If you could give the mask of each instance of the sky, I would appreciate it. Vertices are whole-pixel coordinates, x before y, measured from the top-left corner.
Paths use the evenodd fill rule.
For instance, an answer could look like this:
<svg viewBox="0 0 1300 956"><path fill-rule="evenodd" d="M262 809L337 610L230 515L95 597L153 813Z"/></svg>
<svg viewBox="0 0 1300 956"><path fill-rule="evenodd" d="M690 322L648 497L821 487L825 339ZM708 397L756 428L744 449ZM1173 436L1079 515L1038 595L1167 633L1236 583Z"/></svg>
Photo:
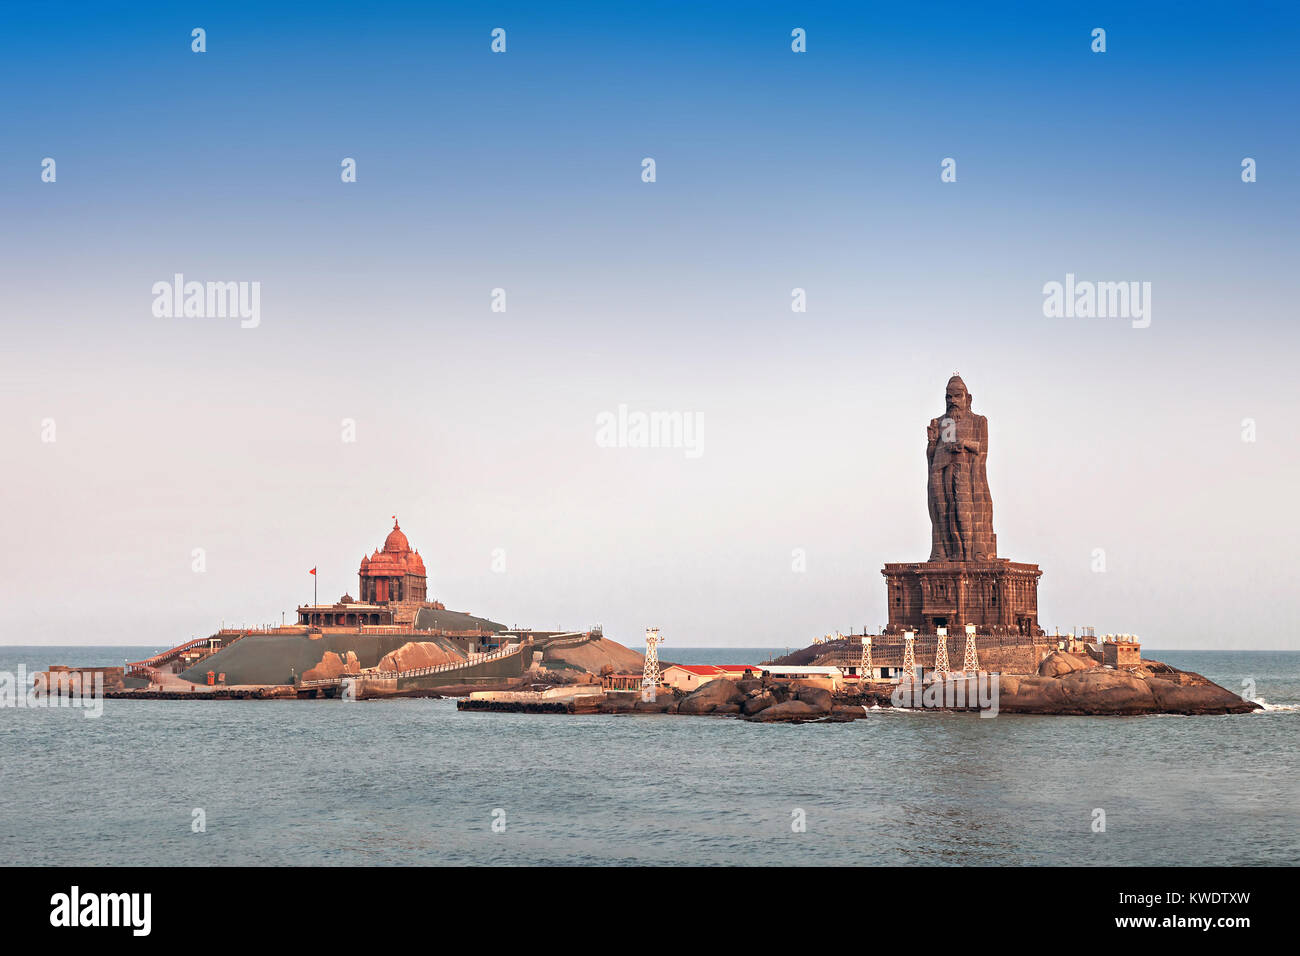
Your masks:
<svg viewBox="0 0 1300 956"><path fill-rule="evenodd" d="M1152 648L1294 649L1300 445L1289 381L1297 370L1297 114L1299 21L1285 4L839 4L562 4L41 4L0 11L0 318L1 644L172 644L232 624L277 623L310 597L315 566L322 600L356 592L359 558L381 545L395 514L429 569L429 592L447 606L518 626L588 628L635 647L653 625L675 646L799 647L828 632L879 628L887 620L882 564L929 557L924 426L942 412L945 381L959 370L990 427L988 473L1000 556L1040 564L1039 620L1048 629L1135 633ZM1067 279L1151 284L1148 319L1045 315L1044 286ZM180 273L189 281L260 283L258 318L156 315L154 286ZM599 422L627 413L680 413L698 428L691 446L648 448L601 439ZM493 29L506 30L506 52L491 51Z"/></svg>

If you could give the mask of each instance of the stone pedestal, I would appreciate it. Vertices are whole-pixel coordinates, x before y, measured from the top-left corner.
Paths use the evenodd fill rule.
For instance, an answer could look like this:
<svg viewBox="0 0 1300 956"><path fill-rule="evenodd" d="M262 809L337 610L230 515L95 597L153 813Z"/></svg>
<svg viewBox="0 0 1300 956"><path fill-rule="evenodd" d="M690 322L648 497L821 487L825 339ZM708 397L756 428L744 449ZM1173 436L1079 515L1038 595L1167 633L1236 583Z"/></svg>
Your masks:
<svg viewBox="0 0 1300 956"><path fill-rule="evenodd" d="M947 626L950 635L964 635L965 624L976 624L979 633L1037 635L1043 633L1038 621L1037 584L1042 573L1037 565L1013 562L1004 558L982 561L938 561L886 564L882 572L886 578L889 615L886 633L914 630L919 633L934 633L937 626Z"/></svg>

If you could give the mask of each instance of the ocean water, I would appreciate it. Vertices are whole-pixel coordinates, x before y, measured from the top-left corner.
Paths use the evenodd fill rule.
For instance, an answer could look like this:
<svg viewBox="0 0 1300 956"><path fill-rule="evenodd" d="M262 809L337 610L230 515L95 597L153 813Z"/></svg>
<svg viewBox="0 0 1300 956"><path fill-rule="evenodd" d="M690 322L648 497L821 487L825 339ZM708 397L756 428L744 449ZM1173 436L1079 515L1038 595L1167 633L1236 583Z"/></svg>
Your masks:
<svg viewBox="0 0 1300 956"><path fill-rule="evenodd" d="M0 860L6 863L99 865L352 864L1221 864L1300 864L1300 652L1161 652L1152 655L1238 690L1250 679L1270 710L1239 717L1078 718L879 712L849 724L754 725L732 719L659 716L536 716L457 712L453 701L315 702L104 701L103 717L87 720L79 710L0 708ZM115 663L143 656L154 648L0 648L0 672L59 663ZM675 649L663 655L679 662L757 663L771 649ZM204 811L206 832L192 832L195 809ZM1093 832L1097 809L1105 812L1105 832Z"/></svg>

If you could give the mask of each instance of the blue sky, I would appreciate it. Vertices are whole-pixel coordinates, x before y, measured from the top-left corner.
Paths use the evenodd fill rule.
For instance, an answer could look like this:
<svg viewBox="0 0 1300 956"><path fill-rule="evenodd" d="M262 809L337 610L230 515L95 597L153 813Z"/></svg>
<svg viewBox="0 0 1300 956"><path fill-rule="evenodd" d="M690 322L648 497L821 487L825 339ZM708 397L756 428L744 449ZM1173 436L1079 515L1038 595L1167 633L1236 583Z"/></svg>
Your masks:
<svg viewBox="0 0 1300 956"><path fill-rule="evenodd" d="M86 604L110 609L103 640L166 643L232 619L269 620L304 597L301 565L322 564L340 594L395 510L430 566L433 593L450 606L537 627L604 622L612 636L633 643L653 623L683 643L787 646L836 628L883 623L882 563L926 557L923 435L951 371L961 370L991 428L990 474L1001 553L1043 565L1042 622L1137 632L1163 647L1291 647L1297 634L1277 613L1293 592L1297 519L1286 507L1300 462L1288 385L1296 363L1297 19L1284 4L822 6L747 4L725 6L346 4L33 4L1 13L0 277L5 285L3 462L8 473L3 574L13 642L81 642ZM595 447L593 420L619 404L697 412L707 421L705 455ZM153 317L149 287L179 271L194 279L261 281L261 325ZM1044 318L1041 287L1066 276L1153 283L1153 324ZM72 549L81 564L76 602L50 572ZM357 420L359 441L340 447L341 419ZM489 52L492 28L507 29L507 53ZM342 158L357 159L358 182L340 183ZM791 574L791 549L808 551L808 572ZM793 287L807 289L808 312L789 311ZM207 53L190 52L191 28L207 30ZM790 52L792 28L807 30L808 53ZM957 182L939 182L942 158L957 159ZM487 307L495 287L508 289L506 314ZM494 549L511 555L507 574L488 569ZM1090 52L1092 28L1107 29L1107 52ZM204 575L189 568L194 547L211 555ZM1241 182L1242 157L1258 162L1258 182ZM40 182L45 156L57 159L58 182ZM58 422L58 442L38 441L44 419ZM1109 556L1104 575L1089 570L1096 547ZM640 181L645 156L657 162L657 182ZM1257 441L1241 441L1243 419L1258 422Z"/></svg>

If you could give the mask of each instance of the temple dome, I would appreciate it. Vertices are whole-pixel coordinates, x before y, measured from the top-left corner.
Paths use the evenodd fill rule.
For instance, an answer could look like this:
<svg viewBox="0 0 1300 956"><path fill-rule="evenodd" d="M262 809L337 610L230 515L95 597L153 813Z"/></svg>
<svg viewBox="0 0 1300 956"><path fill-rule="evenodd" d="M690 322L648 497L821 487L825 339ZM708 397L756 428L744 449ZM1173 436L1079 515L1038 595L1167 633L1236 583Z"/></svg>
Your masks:
<svg viewBox="0 0 1300 956"><path fill-rule="evenodd" d="M411 550L408 539L400 528L395 518L394 527L387 537L384 544L383 551L387 553L399 553L408 552Z"/></svg>

